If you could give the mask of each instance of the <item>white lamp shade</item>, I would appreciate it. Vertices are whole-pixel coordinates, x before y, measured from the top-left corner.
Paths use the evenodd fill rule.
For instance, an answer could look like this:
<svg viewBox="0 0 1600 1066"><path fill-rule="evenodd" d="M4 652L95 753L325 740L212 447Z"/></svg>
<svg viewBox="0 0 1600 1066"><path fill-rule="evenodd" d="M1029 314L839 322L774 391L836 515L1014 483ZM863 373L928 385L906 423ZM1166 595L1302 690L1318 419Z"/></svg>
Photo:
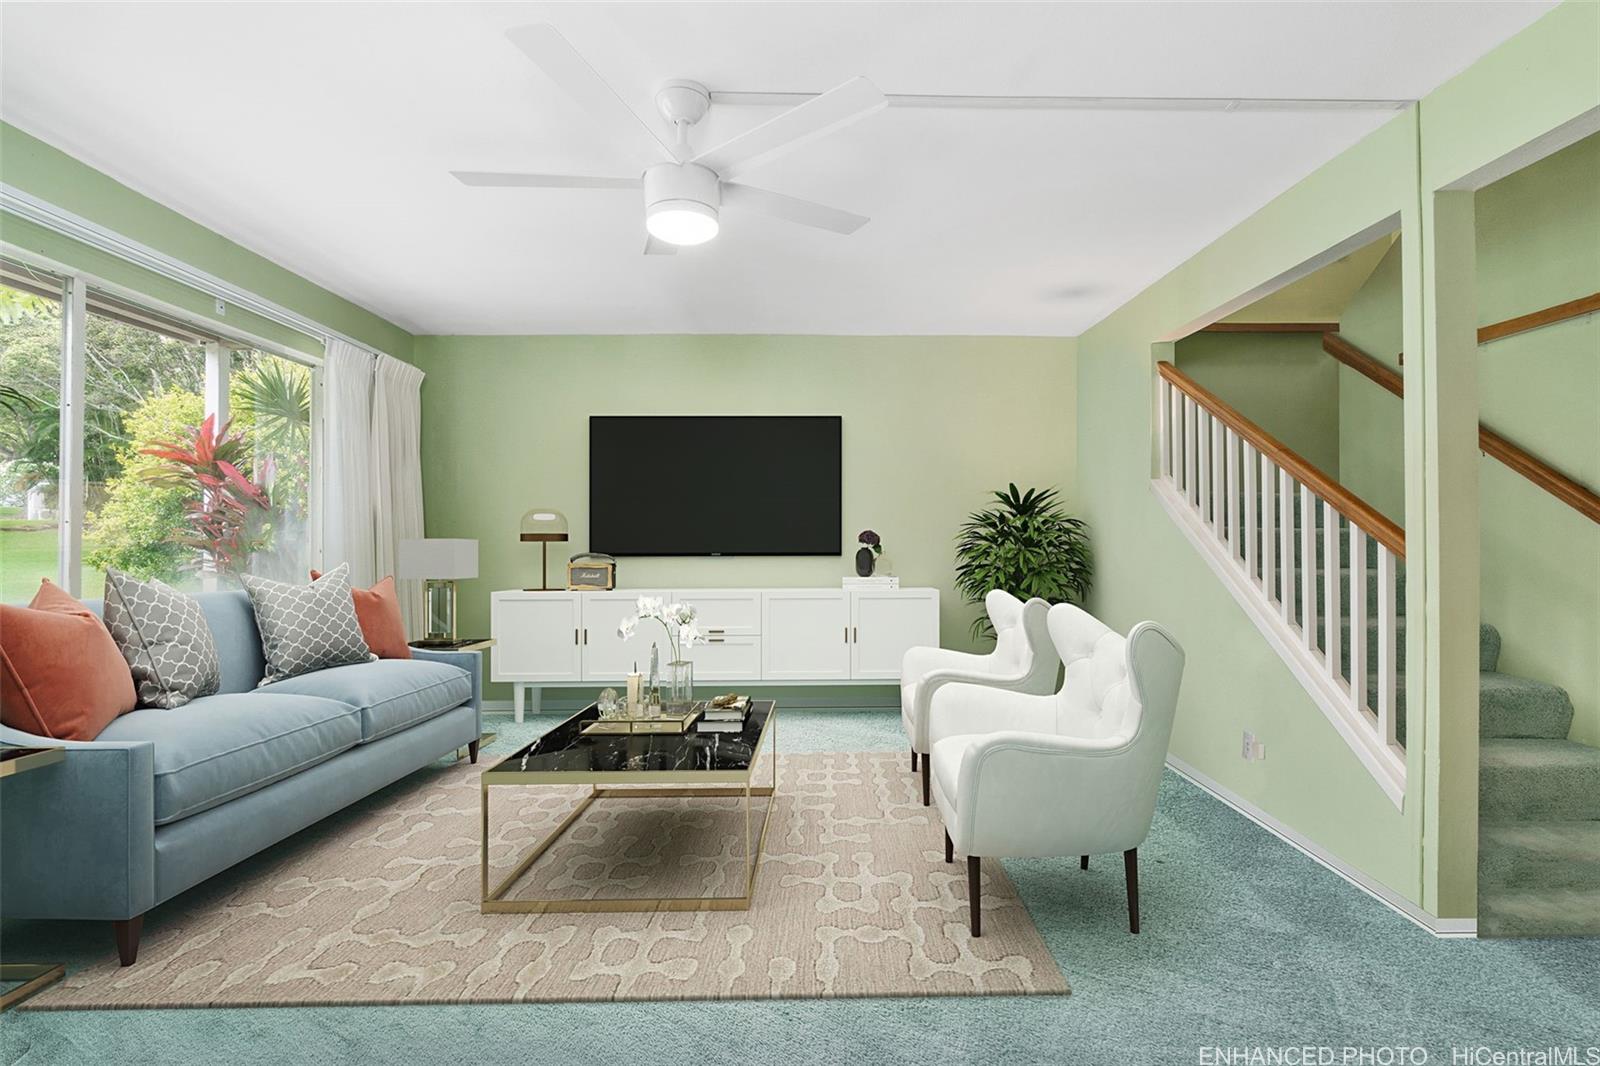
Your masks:
<svg viewBox="0 0 1600 1066"><path fill-rule="evenodd" d="M472 579L478 577L478 541L474 539L426 538L403 540L399 543L397 557L397 577L408 579L443 579L447 580Z"/></svg>

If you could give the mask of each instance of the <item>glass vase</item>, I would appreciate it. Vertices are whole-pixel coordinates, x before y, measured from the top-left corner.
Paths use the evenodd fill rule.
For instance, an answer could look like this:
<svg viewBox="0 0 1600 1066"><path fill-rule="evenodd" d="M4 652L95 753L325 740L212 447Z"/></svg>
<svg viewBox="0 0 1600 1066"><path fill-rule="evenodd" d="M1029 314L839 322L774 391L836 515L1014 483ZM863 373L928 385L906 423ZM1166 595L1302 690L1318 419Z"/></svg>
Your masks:
<svg viewBox="0 0 1600 1066"><path fill-rule="evenodd" d="M675 660L667 664L665 688L663 694L663 710L672 713L685 713L693 706L693 662L684 660Z"/></svg>

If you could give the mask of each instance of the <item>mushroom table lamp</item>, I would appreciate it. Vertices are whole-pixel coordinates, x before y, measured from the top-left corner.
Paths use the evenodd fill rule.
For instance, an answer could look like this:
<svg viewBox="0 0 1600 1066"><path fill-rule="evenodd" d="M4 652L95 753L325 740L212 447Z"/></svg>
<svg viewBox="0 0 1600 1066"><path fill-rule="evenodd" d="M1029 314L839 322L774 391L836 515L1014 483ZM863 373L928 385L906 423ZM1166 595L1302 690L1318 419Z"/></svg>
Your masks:
<svg viewBox="0 0 1600 1066"><path fill-rule="evenodd" d="M551 541L564 542L569 539L567 518L559 512L545 509L533 509L522 515L520 526L520 540L524 542L541 542L541 585L539 590L550 590L547 581L548 545ZM531 588L524 591L535 591Z"/></svg>

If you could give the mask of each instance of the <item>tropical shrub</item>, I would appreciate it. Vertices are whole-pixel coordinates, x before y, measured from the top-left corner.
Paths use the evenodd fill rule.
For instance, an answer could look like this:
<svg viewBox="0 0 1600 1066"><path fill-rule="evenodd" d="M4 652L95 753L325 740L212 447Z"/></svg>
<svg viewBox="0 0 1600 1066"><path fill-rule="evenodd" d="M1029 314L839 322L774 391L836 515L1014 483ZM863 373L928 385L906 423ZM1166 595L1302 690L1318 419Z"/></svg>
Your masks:
<svg viewBox="0 0 1600 1066"><path fill-rule="evenodd" d="M117 453L121 473L108 482L106 502L87 519L85 558L96 567L115 567L143 578L176 579L194 552L169 538L185 526L186 503L199 495L193 485L159 484L148 477L164 463L145 451L158 442L181 437L204 419L204 404L200 393L172 388L150 395L123 418L127 441Z"/></svg>
<svg viewBox="0 0 1600 1066"><path fill-rule="evenodd" d="M234 574L244 569L251 555L265 543L264 523L271 506L267 494L239 470L249 462L250 450L242 434L231 432L231 422L218 426L214 415L207 415L201 424L176 440L158 441L141 452L162 462L144 476L155 485L189 490L184 503L184 524L167 539L199 551L217 572Z"/></svg>
<svg viewBox="0 0 1600 1066"><path fill-rule="evenodd" d="M1037 596L1051 603L1082 603L1090 588L1093 568L1086 523L1065 513L1057 489L1019 491L1014 483L1006 491L993 493L998 506L972 513L958 534L956 587L966 602L981 606L988 592L999 587L1025 600ZM987 616L981 612L971 626L975 638L993 632Z"/></svg>

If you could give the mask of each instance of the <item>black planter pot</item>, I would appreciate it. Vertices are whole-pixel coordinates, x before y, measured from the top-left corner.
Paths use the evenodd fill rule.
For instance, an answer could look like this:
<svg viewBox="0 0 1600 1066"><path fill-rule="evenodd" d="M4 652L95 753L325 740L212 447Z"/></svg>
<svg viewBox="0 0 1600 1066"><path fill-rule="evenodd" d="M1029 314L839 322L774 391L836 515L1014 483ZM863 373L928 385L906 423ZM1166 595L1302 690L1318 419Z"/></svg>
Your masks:
<svg viewBox="0 0 1600 1066"><path fill-rule="evenodd" d="M873 573L875 565L875 556L871 548L863 547L858 549L855 558L855 568L859 577L870 577Z"/></svg>

